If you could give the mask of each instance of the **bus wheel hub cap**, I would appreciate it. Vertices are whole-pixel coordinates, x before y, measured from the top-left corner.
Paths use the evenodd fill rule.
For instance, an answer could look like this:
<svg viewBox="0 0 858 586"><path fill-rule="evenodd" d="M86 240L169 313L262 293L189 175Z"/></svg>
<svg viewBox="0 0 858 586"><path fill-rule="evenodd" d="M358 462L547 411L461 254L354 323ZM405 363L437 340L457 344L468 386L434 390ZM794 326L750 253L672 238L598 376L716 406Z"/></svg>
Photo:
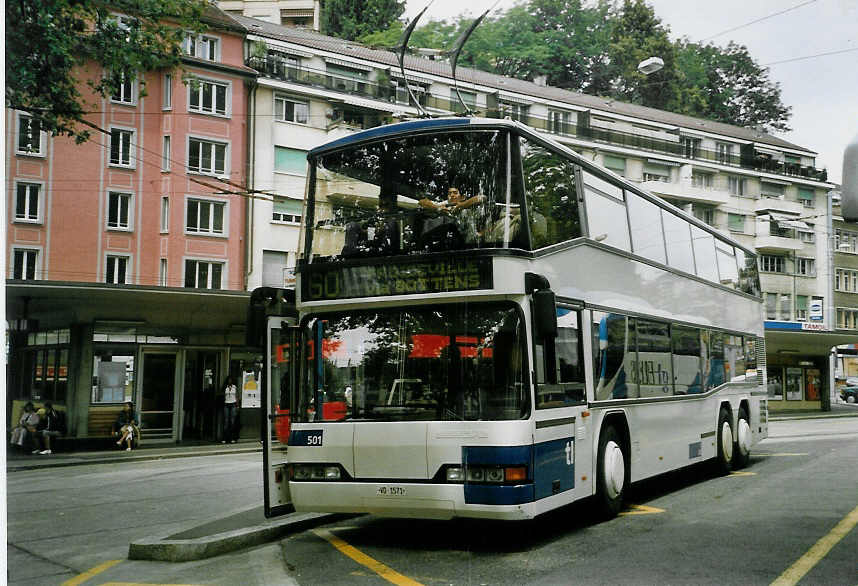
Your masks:
<svg viewBox="0 0 858 586"><path fill-rule="evenodd" d="M743 455L747 455L750 450L751 431L747 419L740 419L739 421L737 433L738 433L738 446L740 451Z"/></svg>
<svg viewBox="0 0 858 586"><path fill-rule="evenodd" d="M604 480L608 496L613 499L620 495L622 491L624 483L625 473L624 457L621 449L615 442L611 441L606 444L604 458L605 465L604 474Z"/></svg>
<svg viewBox="0 0 858 586"><path fill-rule="evenodd" d="M721 438L722 452L726 461L731 461L732 459L733 442L731 429L729 423L725 421L722 426Z"/></svg>

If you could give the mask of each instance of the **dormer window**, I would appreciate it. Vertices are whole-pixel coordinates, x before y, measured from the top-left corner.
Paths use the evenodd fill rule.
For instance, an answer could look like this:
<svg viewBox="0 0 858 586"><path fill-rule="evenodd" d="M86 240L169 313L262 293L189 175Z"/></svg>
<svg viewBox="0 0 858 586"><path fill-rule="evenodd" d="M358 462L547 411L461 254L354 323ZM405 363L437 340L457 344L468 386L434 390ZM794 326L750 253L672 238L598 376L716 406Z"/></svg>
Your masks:
<svg viewBox="0 0 858 586"><path fill-rule="evenodd" d="M185 53L190 56L211 61L219 61L219 56L220 43L218 38L205 35L194 35L190 34L185 37L184 48Z"/></svg>

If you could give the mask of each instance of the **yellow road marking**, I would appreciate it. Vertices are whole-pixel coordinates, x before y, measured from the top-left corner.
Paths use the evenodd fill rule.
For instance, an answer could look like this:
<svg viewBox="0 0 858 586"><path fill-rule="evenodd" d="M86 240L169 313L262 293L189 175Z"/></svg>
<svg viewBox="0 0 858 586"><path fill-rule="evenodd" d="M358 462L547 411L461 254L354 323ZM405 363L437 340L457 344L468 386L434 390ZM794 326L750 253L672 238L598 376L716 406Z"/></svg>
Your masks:
<svg viewBox="0 0 858 586"><path fill-rule="evenodd" d="M750 476L758 474L756 472L742 471L734 471L729 474L729 476Z"/></svg>
<svg viewBox="0 0 858 586"><path fill-rule="evenodd" d="M792 586L798 583L804 575L808 572L844 537L858 524L858 506L848 514L825 536L818 541L800 558L774 581L771 586Z"/></svg>
<svg viewBox="0 0 858 586"><path fill-rule="evenodd" d="M197 585L185 584L157 584L147 583L125 582L109 582L99 585L102 586L195 586Z"/></svg>
<svg viewBox="0 0 858 586"><path fill-rule="evenodd" d="M403 586L422 586L421 584L399 573L350 545L327 530L323 529L313 529L314 533L327 541L342 553L362 565L370 569L383 578L392 583Z"/></svg>
<svg viewBox="0 0 858 586"><path fill-rule="evenodd" d="M623 511L618 514L618 516L625 516L642 515L662 513L666 510L658 508L644 505L631 504L628 510Z"/></svg>
<svg viewBox="0 0 858 586"><path fill-rule="evenodd" d="M123 560L111 560L98 565L83 573L62 583L62 586L76 586L82 583L100 573L114 566Z"/></svg>

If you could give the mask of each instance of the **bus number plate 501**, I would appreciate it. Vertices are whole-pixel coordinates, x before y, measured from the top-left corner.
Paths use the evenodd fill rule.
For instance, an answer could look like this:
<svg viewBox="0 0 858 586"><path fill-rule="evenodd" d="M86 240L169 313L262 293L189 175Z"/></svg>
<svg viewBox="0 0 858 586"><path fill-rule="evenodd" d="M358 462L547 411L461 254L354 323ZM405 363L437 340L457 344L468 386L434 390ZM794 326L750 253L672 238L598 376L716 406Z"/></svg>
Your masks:
<svg viewBox="0 0 858 586"><path fill-rule="evenodd" d="M381 486L377 488L376 495L379 496L406 496L406 488L402 487L392 486Z"/></svg>

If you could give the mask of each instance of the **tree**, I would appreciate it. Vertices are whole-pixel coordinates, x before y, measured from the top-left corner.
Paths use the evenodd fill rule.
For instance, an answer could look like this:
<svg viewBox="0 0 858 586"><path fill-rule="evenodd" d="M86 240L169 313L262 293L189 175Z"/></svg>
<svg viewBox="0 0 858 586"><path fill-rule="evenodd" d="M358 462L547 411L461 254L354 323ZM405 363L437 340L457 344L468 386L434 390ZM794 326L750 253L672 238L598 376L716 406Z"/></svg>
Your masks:
<svg viewBox="0 0 858 586"><path fill-rule="evenodd" d="M108 3L95 0L29 0L6 3L6 107L28 112L42 129L55 135L73 136L79 143L88 140L90 133L84 126L94 127L85 118L88 110L94 109L80 91L81 68L94 63L108 74L102 77L100 73L85 82L93 93L91 99L113 95L118 91L123 74L177 67L181 62L181 45L187 32L202 30L201 20L207 4L206 0L119 0ZM141 82L141 93L146 90Z"/></svg>
<svg viewBox="0 0 858 586"><path fill-rule="evenodd" d="M677 68L680 73L679 81L680 99L678 111L691 115L748 127L755 127L768 132L790 130L788 123L791 108L782 104L779 84L770 80L768 70L759 66L749 53L746 47L730 42L724 49L711 44L702 45L683 39L677 42Z"/></svg>
<svg viewBox="0 0 858 586"><path fill-rule="evenodd" d="M405 8L405 0L324 0L321 9L321 27L324 34L348 40L355 40L364 35L388 29L402 14Z"/></svg>

